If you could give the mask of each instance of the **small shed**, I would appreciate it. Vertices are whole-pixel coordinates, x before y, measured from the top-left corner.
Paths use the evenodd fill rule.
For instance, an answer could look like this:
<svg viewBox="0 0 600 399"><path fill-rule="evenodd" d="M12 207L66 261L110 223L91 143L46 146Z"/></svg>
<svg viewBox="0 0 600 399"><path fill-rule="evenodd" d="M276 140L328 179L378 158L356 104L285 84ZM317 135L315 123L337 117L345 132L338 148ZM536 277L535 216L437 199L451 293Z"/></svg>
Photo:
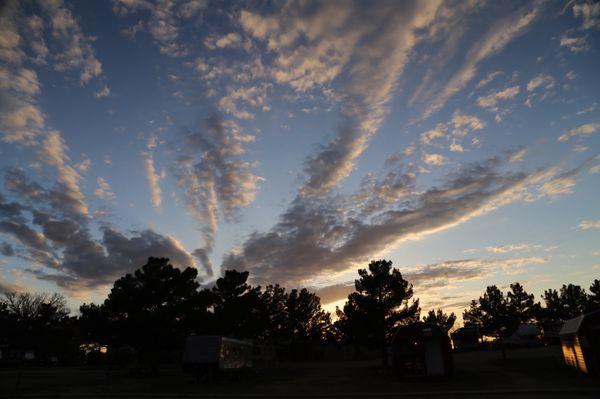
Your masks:
<svg viewBox="0 0 600 399"><path fill-rule="evenodd" d="M459 351L472 349L476 349L481 347L481 334L479 328L476 326L469 326L467 327L463 327L458 329L451 334L452 343L454 349Z"/></svg>
<svg viewBox="0 0 600 399"><path fill-rule="evenodd" d="M566 321L560 331L561 346L564 360L567 365L577 369L585 373L596 374L600 374L600 309Z"/></svg>
<svg viewBox="0 0 600 399"><path fill-rule="evenodd" d="M188 336L186 340L182 361L184 370L189 371L210 371L212 376L212 371L218 370L225 371L240 370L252 367L252 360L253 354L252 345L249 341L240 340L219 336Z"/></svg>
<svg viewBox="0 0 600 399"><path fill-rule="evenodd" d="M540 329L537 324L531 323L520 323L516 331L512 334L504 339L504 343L511 346L535 346L541 344L540 335Z"/></svg>
<svg viewBox="0 0 600 399"><path fill-rule="evenodd" d="M440 327L435 324L420 322L398 328L392 340L390 349L392 366L403 376L447 376L451 374L453 368L451 347L449 337Z"/></svg>

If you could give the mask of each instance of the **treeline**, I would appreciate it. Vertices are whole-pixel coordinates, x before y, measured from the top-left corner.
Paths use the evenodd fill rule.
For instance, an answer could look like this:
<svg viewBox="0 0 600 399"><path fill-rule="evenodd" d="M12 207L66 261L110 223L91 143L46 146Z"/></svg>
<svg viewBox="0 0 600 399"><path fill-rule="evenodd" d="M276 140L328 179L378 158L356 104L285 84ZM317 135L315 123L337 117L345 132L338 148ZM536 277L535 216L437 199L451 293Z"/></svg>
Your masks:
<svg viewBox="0 0 600 399"><path fill-rule="evenodd" d="M173 267L166 258L149 258L147 265L118 279L102 304L82 304L79 316L71 316L61 295L7 294L0 304L0 345L4 357L11 352L21 358L26 351L33 351L38 359L79 359L82 347L92 356L100 354L102 348L109 348L109 355L119 357L123 348L128 348L139 361L157 362L176 360L185 336L190 334L209 335L222 335L278 345L298 345L324 343L346 344L374 349L385 348L397 327L421 320L419 300L414 298L413 287L388 260L372 261L366 269L360 269L352 292L343 308L336 310L336 320L332 321L331 315L323 310L318 296L306 289L286 289L278 285L253 286L248 283L249 273L229 270L210 288L199 287L196 269L190 268L183 270ZM533 321L542 322L564 320L599 306L600 282L596 279L588 294L578 286L563 286L560 291L549 290L544 293L545 306L535 302L533 295L526 293L521 284L515 283L506 295L494 286L488 287L482 297L474 301L463 316L466 325L477 325L488 335L509 333L521 322ZM438 310L430 310L423 320L437 324L447 332L452 328L457 316Z"/></svg>
<svg viewBox="0 0 600 399"><path fill-rule="evenodd" d="M558 291L554 289L546 290L542 296L543 306L540 302L536 302L533 294L528 294L520 283L511 284L509 291L505 294L495 285L489 286L481 297L477 300L472 300L470 306L463 314L464 326L478 326L482 334L502 338L513 334L521 323L536 323L547 328L552 325L600 308L600 280L596 279L589 288L589 294L580 286L571 284L563 285Z"/></svg>

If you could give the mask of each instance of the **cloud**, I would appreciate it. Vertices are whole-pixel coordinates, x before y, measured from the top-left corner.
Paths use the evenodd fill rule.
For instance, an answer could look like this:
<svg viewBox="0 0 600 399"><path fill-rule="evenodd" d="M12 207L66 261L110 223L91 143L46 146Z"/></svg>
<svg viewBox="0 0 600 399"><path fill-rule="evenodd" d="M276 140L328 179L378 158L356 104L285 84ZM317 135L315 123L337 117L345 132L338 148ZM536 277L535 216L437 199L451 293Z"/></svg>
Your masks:
<svg viewBox="0 0 600 399"><path fill-rule="evenodd" d="M589 136L597 132L600 128L600 123L586 123L588 124L583 124L573 128L568 129L565 133L558 137L558 141L567 141L571 138L579 136Z"/></svg>
<svg viewBox="0 0 600 399"><path fill-rule="evenodd" d="M596 221L588 220L584 220L579 224L579 228L585 230L592 229L596 229L600 228L600 220L594 220Z"/></svg>
<svg viewBox="0 0 600 399"><path fill-rule="evenodd" d="M529 81L526 87L528 92L531 92L539 88L542 88L546 90L552 89L554 86L554 80L551 75L544 74L540 74L535 77Z"/></svg>
<svg viewBox="0 0 600 399"><path fill-rule="evenodd" d="M26 287L21 284L12 282L6 281L0 277L0 294L6 294L16 292L25 292L30 291L29 287Z"/></svg>
<svg viewBox="0 0 600 399"><path fill-rule="evenodd" d="M289 86L299 94L318 88L322 88L338 79L344 79L339 91L342 121L334 139L321 146L316 154L307 158L305 166L305 181L300 191L304 196L323 195L336 186L351 173L356 160L366 148L371 137L378 129L387 110L387 106L412 49L418 41L415 31L429 25L434 19L439 2L432 1L423 3L403 3L399 8L397 3L379 3L367 8L348 1L343 8L327 1L311 5L292 2L275 14L261 15L247 11L241 11L239 21L244 31L256 40L263 43L273 52L272 77L276 83Z"/></svg>
<svg viewBox="0 0 600 399"><path fill-rule="evenodd" d="M450 144L449 150L452 152L460 153L464 152L464 149L462 145L454 141Z"/></svg>
<svg viewBox="0 0 600 399"><path fill-rule="evenodd" d="M433 153L429 153L431 154L424 153L421 158L422 161L426 164L430 166L440 166L448 162L447 158L439 154Z"/></svg>
<svg viewBox="0 0 600 399"><path fill-rule="evenodd" d="M58 51L51 51L54 63L54 67L57 71L78 70L80 74L80 82L85 85L93 78L100 76L102 72L102 65L95 55L95 51L92 45L92 39L83 33L76 19L69 8L60 0L47 0L39 2L50 22L51 36Z"/></svg>
<svg viewBox="0 0 600 399"><path fill-rule="evenodd" d="M106 97L110 95L110 89L105 85L98 91L94 93L94 97L99 99L102 98Z"/></svg>
<svg viewBox="0 0 600 399"><path fill-rule="evenodd" d="M242 39L240 35L232 32L227 34L223 36L213 36L207 37L204 41L204 45L211 50L227 48L238 47L241 45Z"/></svg>
<svg viewBox="0 0 600 399"><path fill-rule="evenodd" d="M4 242L0 244L0 253L4 256L5 256L9 257L14 255L15 253L13 246L11 244Z"/></svg>
<svg viewBox="0 0 600 399"><path fill-rule="evenodd" d="M513 86L497 92L493 92L489 95L483 96L477 98L477 105L490 111L494 112L498 112L498 102L512 99L518 95L520 91L519 86Z"/></svg>
<svg viewBox="0 0 600 399"><path fill-rule="evenodd" d="M52 281L70 291L84 290L105 285L143 265L149 256L168 257L176 267L194 267L195 263L192 255L173 237L165 236L151 230L132 231L128 236L107 225L101 227L101 238L95 239L89 229L89 219L73 218L69 215L63 215L62 209L53 202L51 190L45 190L37 183L28 181L24 175L17 170L7 171L5 186L20 197L20 202L11 202L0 196L0 231L14 239L20 245L14 249L14 254L42 268L30 270L37 278Z"/></svg>
<svg viewBox="0 0 600 399"><path fill-rule="evenodd" d="M266 98L269 96L267 92L270 85L266 84L262 84L249 87L229 87L225 95L219 101L219 108L224 112L230 114L236 118L241 119L254 119L254 114L239 107L238 103L246 104L254 108L261 108L266 106Z"/></svg>
<svg viewBox="0 0 600 399"><path fill-rule="evenodd" d="M151 201L155 209L160 209L162 202L162 192L159 183L162 177L157 172L154 165L154 159L152 153L145 152L142 153L144 164L144 168L146 173L146 177L150 188Z"/></svg>
<svg viewBox="0 0 600 399"><path fill-rule="evenodd" d="M431 145L433 140L437 138L443 138L445 135L446 127L445 125L440 123L435 128L421 134L420 137L420 143L423 145Z"/></svg>
<svg viewBox="0 0 600 399"><path fill-rule="evenodd" d="M15 97L4 96L0 95L0 122L3 132L3 140L6 142L20 144L30 144L34 143L36 138L41 135L45 124L45 116L36 104L23 101Z"/></svg>
<svg viewBox="0 0 600 399"><path fill-rule="evenodd" d="M245 151L244 145L254 140L253 136L242 133L239 126L232 121L224 120L220 116L214 115L207 119L202 127L186 134L184 146L181 148L182 154L175 162L173 169L190 213L202 225L203 245L197 252L201 261L206 262L214 246L220 211L227 220L232 220L238 209L250 205L254 200L262 178L254 173L253 166L240 158ZM211 262L203 264L208 272L213 271Z"/></svg>
<svg viewBox="0 0 600 399"><path fill-rule="evenodd" d="M113 3L113 11L118 15L128 15L140 13L145 13L150 15L147 21L139 21L128 31L133 38L138 31L144 30L149 33L162 54L172 57L182 57L189 54L189 50L184 44L180 42L181 24L183 21L194 17L200 14L202 10L207 6L208 1L192 0L176 1L170 0L162 1L124 0L115 0Z"/></svg>
<svg viewBox="0 0 600 399"><path fill-rule="evenodd" d="M90 159L88 158L84 158L82 161L72 166L78 171L78 172L83 173L87 172L91 166L92 163Z"/></svg>
<svg viewBox="0 0 600 399"><path fill-rule="evenodd" d="M503 73L500 71L494 71L485 76L484 78L479 81L476 87L478 89L483 87L490 83L497 77L501 75Z"/></svg>
<svg viewBox="0 0 600 399"><path fill-rule="evenodd" d="M425 289L429 289L437 287L443 287L449 284L487 277L491 274L499 273L510 274L518 274L524 266L531 265L539 265L547 262L547 259L536 257L525 257L523 258L493 259L470 259L447 261L440 263L427 265L413 272L405 272L404 277L418 288Z"/></svg>
<svg viewBox="0 0 600 399"><path fill-rule="evenodd" d="M522 162L525 158L525 156L528 152L526 148L522 148L514 152L509 159L510 164L511 163L518 163Z"/></svg>
<svg viewBox="0 0 600 399"><path fill-rule="evenodd" d="M59 132L54 130L48 133L38 152L38 156L41 161L56 168L58 176L58 183L60 187L61 194L68 202L64 204L70 212L83 216L88 216L88 208L85 202L85 198L80 189L79 184L81 177L73 167L68 164L69 159L66 154L68 147Z"/></svg>
<svg viewBox="0 0 600 399"><path fill-rule="evenodd" d="M589 51L590 47L585 37L568 37L566 34L560 37L560 47L567 47L571 52L576 53L584 52Z"/></svg>
<svg viewBox="0 0 600 399"><path fill-rule="evenodd" d="M116 196L115 195L111 187L107 181L102 177L98 177L97 181L98 187L95 189L94 194L96 197L107 200L114 200Z"/></svg>
<svg viewBox="0 0 600 399"><path fill-rule="evenodd" d="M485 278L497 273L512 274L520 273L525 266L543 264L547 262L546 258L532 257L523 257L519 258L493 259L472 259L452 260L421 266L400 267L403 277L414 286L417 297L425 296L431 289L446 287L450 285L463 283L472 280ZM313 288L323 304L327 304L346 299L349 294L355 290L353 282L345 282L323 287ZM448 305L447 300L442 300L439 306L444 307ZM456 297L446 299L457 299Z"/></svg>
<svg viewBox="0 0 600 399"><path fill-rule="evenodd" d="M465 126L469 126L472 130L482 130L485 126L485 122L484 122L475 116L470 116L457 111L454 114L451 122L456 128L460 128Z"/></svg>
<svg viewBox="0 0 600 399"><path fill-rule="evenodd" d="M600 3L596 2L589 2L585 2L573 4L573 13L575 17L582 17L583 21L582 25L582 29L600 29Z"/></svg>
<svg viewBox="0 0 600 399"><path fill-rule="evenodd" d="M315 287L311 288L320 299L322 304L324 305L346 299L349 294L355 291L355 287L353 282L343 283L335 284L323 287Z"/></svg>
<svg viewBox="0 0 600 399"><path fill-rule="evenodd" d="M331 277L360 265L385 253L404 241L419 238L460 224L474 217L486 214L501 206L518 201L529 199L542 184L556 175L557 171L552 168L545 168L526 173L501 172L511 154L476 164L461 167L459 172L449 175L447 180L441 186L418 192L413 192L394 203L382 205L380 209L371 210L367 217L360 217L360 210L354 210L355 202L351 201L349 206L341 196L316 199L297 198L280 217L278 223L267 232L251 234L242 247L231 252L223 261L222 268L234 268L251 271L256 281L294 283L310 281L325 275Z"/></svg>
<svg viewBox="0 0 600 399"><path fill-rule="evenodd" d="M510 15L499 20L494 24L490 28L478 42L470 48L463 63L457 71L451 76L446 85L435 97L424 111L423 118L427 118L432 114L442 108L449 99L464 88L475 76L482 61L500 52L512 41L517 37L524 33L527 27L534 21L538 14L538 10L529 6L523 7Z"/></svg>
<svg viewBox="0 0 600 399"><path fill-rule="evenodd" d="M497 246L492 246L486 247L486 251L497 254L501 254L509 252L524 251L529 251L529 250L541 248L541 245L535 245L527 243L515 243L517 244L512 244Z"/></svg>

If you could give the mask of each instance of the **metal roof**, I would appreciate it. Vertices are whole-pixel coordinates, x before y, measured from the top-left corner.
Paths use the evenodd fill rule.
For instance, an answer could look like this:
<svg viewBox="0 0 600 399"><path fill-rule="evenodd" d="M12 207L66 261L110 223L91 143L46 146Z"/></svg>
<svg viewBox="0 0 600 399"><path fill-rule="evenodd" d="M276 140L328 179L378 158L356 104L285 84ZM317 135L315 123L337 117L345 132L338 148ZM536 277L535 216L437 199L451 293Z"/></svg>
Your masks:
<svg viewBox="0 0 600 399"><path fill-rule="evenodd" d="M572 319L566 320L563 325L560 331L559 335L565 335L576 334L579 330L585 318L600 313L600 310L589 313L581 315Z"/></svg>

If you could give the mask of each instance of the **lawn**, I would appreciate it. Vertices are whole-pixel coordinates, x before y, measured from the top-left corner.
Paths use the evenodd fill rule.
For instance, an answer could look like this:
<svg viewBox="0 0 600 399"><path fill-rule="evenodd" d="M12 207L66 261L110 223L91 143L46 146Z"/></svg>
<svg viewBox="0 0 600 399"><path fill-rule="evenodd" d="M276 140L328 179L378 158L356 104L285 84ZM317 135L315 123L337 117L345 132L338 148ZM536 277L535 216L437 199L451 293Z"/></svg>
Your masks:
<svg viewBox="0 0 600 399"><path fill-rule="evenodd" d="M121 393L182 394L262 394L277 395L282 394L304 395L353 394L370 393L375 395L386 393L432 392L497 391L521 391L585 389L596 389L600 394L600 381L596 378L565 368L560 361L560 348L552 347L514 350L508 352L508 359L503 361L498 351L483 351L459 353L454 355L455 372L452 377L443 380L419 379L399 379L389 370L383 369L375 362L354 362L288 363L268 368L258 368L240 378L230 378L217 381L213 385L195 383L194 379L184 374L175 366L163 367L158 376L131 374L122 369L72 367L26 368L22 376L20 394L93 393L104 394ZM14 394L18 369L0 369L0 393Z"/></svg>

